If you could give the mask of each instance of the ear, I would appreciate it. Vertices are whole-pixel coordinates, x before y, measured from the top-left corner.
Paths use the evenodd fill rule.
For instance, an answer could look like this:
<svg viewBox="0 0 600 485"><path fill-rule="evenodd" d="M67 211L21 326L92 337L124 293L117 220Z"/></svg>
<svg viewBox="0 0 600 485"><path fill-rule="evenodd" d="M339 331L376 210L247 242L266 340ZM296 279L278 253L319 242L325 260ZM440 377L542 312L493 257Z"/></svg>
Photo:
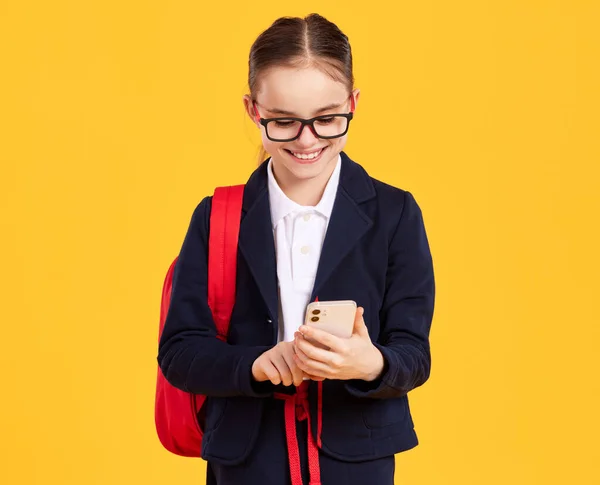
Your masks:
<svg viewBox="0 0 600 485"><path fill-rule="evenodd" d="M352 91L352 96L354 97L355 109L357 108L360 94L360 89L357 88Z"/></svg>
<svg viewBox="0 0 600 485"><path fill-rule="evenodd" d="M256 119L256 114L254 110L253 103L251 98L250 95L244 95L243 97L243 101L245 109L246 112L254 124L258 125L259 124L257 120Z"/></svg>

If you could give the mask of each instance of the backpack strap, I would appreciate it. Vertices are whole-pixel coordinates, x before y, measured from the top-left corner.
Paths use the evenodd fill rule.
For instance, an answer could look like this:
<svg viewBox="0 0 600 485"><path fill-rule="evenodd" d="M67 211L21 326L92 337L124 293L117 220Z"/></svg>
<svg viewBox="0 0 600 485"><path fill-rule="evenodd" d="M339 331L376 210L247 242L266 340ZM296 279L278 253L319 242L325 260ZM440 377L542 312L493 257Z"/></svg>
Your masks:
<svg viewBox="0 0 600 485"><path fill-rule="evenodd" d="M237 253L244 185L217 187L213 194L210 222L208 258L208 303L213 316L217 331L217 337L225 341L228 333L230 320L235 300Z"/></svg>

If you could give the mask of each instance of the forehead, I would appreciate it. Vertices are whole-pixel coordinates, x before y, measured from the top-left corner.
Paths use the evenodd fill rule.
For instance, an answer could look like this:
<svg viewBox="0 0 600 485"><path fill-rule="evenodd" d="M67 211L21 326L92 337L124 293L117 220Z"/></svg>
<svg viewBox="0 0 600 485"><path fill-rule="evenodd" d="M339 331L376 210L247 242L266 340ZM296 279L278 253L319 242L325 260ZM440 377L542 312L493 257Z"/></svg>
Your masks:
<svg viewBox="0 0 600 485"><path fill-rule="evenodd" d="M321 70L315 67L294 68L290 67L273 67L261 75L257 101L267 109L277 109L292 112L300 116L308 117L324 106L336 103L343 103L347 98L349 94L346 87L342 82L336 81Z"/></svg>

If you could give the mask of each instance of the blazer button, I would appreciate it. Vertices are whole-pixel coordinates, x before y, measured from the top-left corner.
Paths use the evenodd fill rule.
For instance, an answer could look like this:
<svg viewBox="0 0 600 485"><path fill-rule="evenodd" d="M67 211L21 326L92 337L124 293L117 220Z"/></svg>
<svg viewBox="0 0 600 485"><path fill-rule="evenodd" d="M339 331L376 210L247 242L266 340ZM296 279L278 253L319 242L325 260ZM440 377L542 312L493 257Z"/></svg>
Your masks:
<svg viewBox="0 0 600 485"><path fill-rule="evenodd" d="M267 323L271 324L272 322L272 320L271 319L267 319Z"/></svg>

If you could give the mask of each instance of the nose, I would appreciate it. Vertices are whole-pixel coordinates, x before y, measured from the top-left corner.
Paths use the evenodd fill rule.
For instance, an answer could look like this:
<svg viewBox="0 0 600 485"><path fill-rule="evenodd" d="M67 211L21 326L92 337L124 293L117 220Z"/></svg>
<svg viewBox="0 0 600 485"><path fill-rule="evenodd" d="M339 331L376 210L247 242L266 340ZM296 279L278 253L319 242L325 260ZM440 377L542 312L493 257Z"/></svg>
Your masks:
<svg viewBox="0 0 600 485"><path fill-rule="evenodd" d="M310 125L304 125L301 132L299 137L296 141L299 147L304 147L308 148L314 145L318 139L315 135Z"/></svg>

